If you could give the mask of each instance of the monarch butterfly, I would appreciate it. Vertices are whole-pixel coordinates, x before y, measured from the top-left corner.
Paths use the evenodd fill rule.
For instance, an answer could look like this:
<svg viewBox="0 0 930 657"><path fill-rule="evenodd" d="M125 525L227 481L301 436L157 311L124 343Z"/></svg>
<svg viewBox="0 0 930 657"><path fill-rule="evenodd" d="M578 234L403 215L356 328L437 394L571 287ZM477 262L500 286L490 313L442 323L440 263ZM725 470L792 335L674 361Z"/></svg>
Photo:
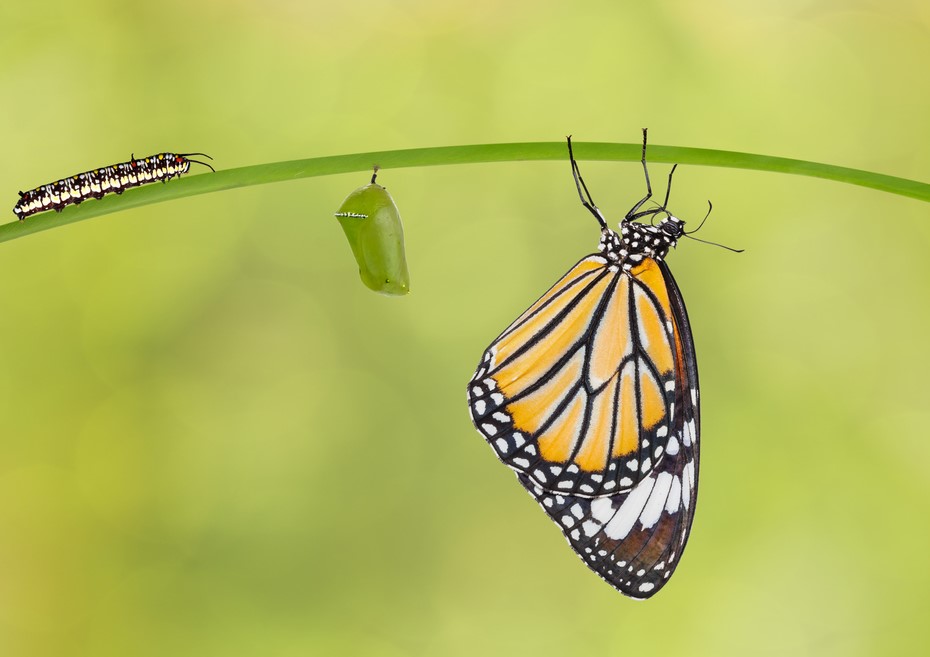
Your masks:
<svg viewBox="0 0 930 657"><path fill-rule="evenodd" d="M342 227L358 264L361 281L370 289L388 295L406 295L409 291L409 274L405 255L404 234L400 215L397 207L387 190L376 182L379 168L375 167L370 184L356 189L344 201L335 215Z"/></svg>
<svg viewBox="0 0 930 657"><path fill-rule="evenodd" d="M20 198L13 210L19 220L51 208L58 212L68 205L79 204L90 197L98 199L111 192L120 194L126 189L157 181L166 181L189 171L191 163L201 164L216 172L209 163L188 159L192 156L212 157L203 153L189 153L185 154L162 153L137 159L133 156L129 161L95 169L40 186L27 192L19 192Z"/></svg>
<svg viewBox="0 0 930 657"><path fill-rule="evenodd" d="M686 544L694 516L699 465L699 391L694 344L683 298L664 258L685 233L684 222L667 212L668 192L662 206L641 209L653 197L646 161L646 133L643 129L642 161L648 191L620 221L620 234L612 231L587 190L567 139L573 177L582 204L594 215L602 230L597 252L583 258L488 346L466 391L472 420L502 462L515 470L519 481L563 532L571 547L594 572L626 596L645 600L661 589L676 568Z"/></svg>

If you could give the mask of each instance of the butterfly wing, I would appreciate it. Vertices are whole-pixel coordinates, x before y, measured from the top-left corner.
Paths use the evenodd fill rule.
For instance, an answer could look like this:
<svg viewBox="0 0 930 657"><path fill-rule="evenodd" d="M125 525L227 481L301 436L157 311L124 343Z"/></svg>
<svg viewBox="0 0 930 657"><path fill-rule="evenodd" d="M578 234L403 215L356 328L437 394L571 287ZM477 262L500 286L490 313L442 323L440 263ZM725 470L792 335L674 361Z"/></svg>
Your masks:
<svg viewBox="0 0 930 657"><path fill-rule="evenodd" d="M658 591L676 567L690 529L696 494L699 423L696 362L688 319L680 292L664 262L648 258L627 274L598 253L583 259L497 338L486 351L469 388L469 403L474 423L502 461L517 471L518 479L562 529L573 548L594 571L627 596L646 599Z"/></svg>
<svg viewBox="0 0 930 657"><path fill-rule="evenodd" d="M650 473L660 459L671 431L676 390L675 339L670 302L658 263L650 258L628 274L600 253L584 258L509 327L488 347L468 389L472 420L502 461L547 490L592 497L629 490Z"/></svg>

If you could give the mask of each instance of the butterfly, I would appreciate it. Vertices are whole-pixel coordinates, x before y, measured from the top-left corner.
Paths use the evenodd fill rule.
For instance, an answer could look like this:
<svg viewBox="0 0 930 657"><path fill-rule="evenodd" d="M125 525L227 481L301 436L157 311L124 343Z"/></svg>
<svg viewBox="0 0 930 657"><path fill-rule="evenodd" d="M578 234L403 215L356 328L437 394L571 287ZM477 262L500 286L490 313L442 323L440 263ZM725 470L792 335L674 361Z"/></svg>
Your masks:
<svg viewBox="0 0 930 657"><path fill-rule="evenodd" d="M626 596L646 600L660 590L672 575L687 543L695 511L699 465L700 418L698 376L693 338L683 298L664 258L685 234L684 223L666 210L674 166L668 178L668 191L663 205L643 208L653 196L646 160L646 129L641 158L648 191L621 220L619 233L610 229L583 181L568 138L569 159L580 200L597 221L602 232L597 252L583 258L492 342L486 350L466 390L472 421L501 461L515 471L518 481L561 529L573 549L589 568Z"/></svg>

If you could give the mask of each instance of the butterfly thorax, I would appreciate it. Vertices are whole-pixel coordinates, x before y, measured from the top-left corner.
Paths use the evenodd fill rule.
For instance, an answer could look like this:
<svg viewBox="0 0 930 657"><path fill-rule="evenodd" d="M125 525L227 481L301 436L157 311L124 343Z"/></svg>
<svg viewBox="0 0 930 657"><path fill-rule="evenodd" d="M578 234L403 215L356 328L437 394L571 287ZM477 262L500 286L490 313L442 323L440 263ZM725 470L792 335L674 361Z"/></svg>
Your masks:
<svg viewBox="0 0 930 657"><path fill-rule="evenodd" d="M599 248L609 260L621 264L623 269L627 272L647 258L662 260L671 248L675 247L679 238L684 234L684 222L669 214L656 225L644 224L635 221L625 220L620 224L621 233L619 234L608 228L603 228Z"/></svg>

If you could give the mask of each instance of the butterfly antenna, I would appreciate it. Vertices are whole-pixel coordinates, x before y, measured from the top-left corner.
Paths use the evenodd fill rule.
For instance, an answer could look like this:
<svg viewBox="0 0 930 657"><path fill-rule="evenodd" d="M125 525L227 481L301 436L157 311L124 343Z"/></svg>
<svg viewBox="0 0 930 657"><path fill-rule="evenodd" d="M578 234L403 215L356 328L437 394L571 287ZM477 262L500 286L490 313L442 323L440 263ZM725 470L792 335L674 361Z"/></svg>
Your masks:
<svg viewBox="0 0 930 657"><path fill-rule="evenodd" d="M691 231L686 232L687 236L693 234L697 232L701 229L711 213L713 208L712 204L710 200L708 200L708 205L709 207L707 212L698 227Z"/></svg>
<svg viewBox="0 0 930 657"><path fill-rule="evenodd" d="M744 252L744 249L738 249L734 248L718 243L693 237L690 233L685 233L684 236L688 238L702 243L719 247L735 253L740 253Z"/></svg>

